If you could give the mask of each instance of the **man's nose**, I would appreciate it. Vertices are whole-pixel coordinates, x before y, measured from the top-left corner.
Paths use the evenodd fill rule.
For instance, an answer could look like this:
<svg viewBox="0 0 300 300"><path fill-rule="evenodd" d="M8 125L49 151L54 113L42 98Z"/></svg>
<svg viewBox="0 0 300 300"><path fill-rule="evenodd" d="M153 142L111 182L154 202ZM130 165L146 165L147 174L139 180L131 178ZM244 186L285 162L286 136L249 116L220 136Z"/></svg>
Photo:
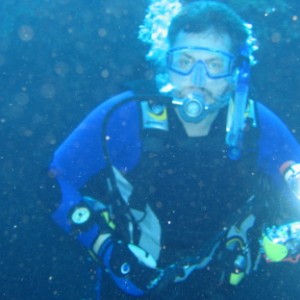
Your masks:
<svg viewBox="0 0 300 300"><path fill-rule="evenodd" d="M194 67L194 68L191 75L192 75L192 84L197 87L202 87L205 85L206 79L206 70L204 65L203 62L199 61L198 61Z"/></svg>

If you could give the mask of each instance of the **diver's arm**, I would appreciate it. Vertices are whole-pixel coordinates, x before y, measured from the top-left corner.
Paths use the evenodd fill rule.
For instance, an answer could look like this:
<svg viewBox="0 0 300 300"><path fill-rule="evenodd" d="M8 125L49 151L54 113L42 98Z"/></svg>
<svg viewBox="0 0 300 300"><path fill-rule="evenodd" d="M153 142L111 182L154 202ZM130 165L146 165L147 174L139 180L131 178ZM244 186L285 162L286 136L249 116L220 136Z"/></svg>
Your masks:
<svg viewBox="0 0 300 300"><path fill-rule="evenodd" d="M52 215L55 222L67 232L71 233L71 224L70 217L74 209L82 204L83 198L82 191L84 187L91 179L97 175L103 183L98 184L106 185L105 180L106 176L99 176L104 173L107 166L106 156L104 152L105 146L105 140L104 125L106 124L107 116L113 107L123 101L132 97L132 92L126 92L108 100L101 104L86 117L59 147L55 153L48 172L48 180L54 182L47 185L58 185L59 189L61 193L60 197L60 201ZM94 240L96 237L97 229L95 224L94 233ZM102 198L98 194L93 197ZM88 241L90 246L92 241Z"/></svg>
<svg viewBox="0 0 300 300"><path fill-rule="evenodd" d="M256 107L257 121L260 133L258 143L258 163L259 169L273 180L275 185L279 185L280 187L284 187L285 183L284 173L291 162L296 163L300 163L300 145L285 124L271 111L263 105L257 102Z"/></svg>
<svg viewBox="0 0 300 300"><path fill-rule="evenodd" d="M103 151L104 147L101 133L108 104L104 103L88 116L74 131L55 153L54 158L49 169L50 178L58 184L61 192L61 200L52 216L56 223L72 236L76 237L89 252L97 262L103 265L118 287L130 295L139 296L151 293L174 280L177 275L177 266L171 266L163 270L158 268L154 259L145 251L135 245L126 243L116 236L114 229L114 224L109 218L108 209L102 202L82 194L83 188L93 176L104 171L107 164ZM111 145L115 156L117 153L118 138L126 138L119 132L126 129L123 123L121 129L115 126L118 122L110 125L111 130L110 140L116 144ZM135 136L130 135L129 140L131 153ZM123 147L122 155L129 157ZM131 94L123 94L123 100ZM137 136L139 132L133 131ZM112 101L117 103L119 99Z"/></svg>
<svg viewBox="0 0 300 300"><path fill-rule="evenodd" d="M291 261L299 259L300 253L300 155L300 146L292 134L282 121L274 114L262 105L258 105L258 114L261 134L260 137L260 164L261 168L271 179L272 189L272 193L271 197L275 198L272 203L277 214L276 220L270 220L272 224L267 223L262 235L260 242L265 258L268 262Z"/></svg>

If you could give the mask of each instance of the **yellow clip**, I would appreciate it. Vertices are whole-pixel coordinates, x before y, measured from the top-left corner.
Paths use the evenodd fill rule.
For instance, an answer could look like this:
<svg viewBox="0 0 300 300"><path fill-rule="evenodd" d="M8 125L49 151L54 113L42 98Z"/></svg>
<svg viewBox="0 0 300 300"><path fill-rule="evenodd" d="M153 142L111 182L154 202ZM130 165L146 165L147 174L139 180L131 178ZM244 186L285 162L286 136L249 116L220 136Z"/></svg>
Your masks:
<svg viewBox="0 0 300 300"><path fill-rule="evenodd" d="M235 285L234 286L239 284L244 277L245 274L242 272L238 273L232 273L231 272L229 281L231 285Z"/></svg>
<svg viewBox="0 0 300 300"><path fill-rule="evenodd" d="M266 236L264 236L263 239L262 243L264 251L268 259L273 262L279 262L283 260L288 254L288 250L286 246L281 244L278 244L273 242Z"/></svg>
<svg viewBox="0 0 300 300"><path fill-rule="evenodd" d="M106 211L105 211L101 213L101 217L102 216L109 227L114 230L116 227L116 225L110 220L109 213Z"/></svg>
<svg viewBox="0 0 300 300"><path fill-rule="evenodd" d="M167 111L165 107L163 111L160 115L159 113L159 115L154 113L148 112L147 112L150 117L158 121L163 121L167 120Z"/></svg>

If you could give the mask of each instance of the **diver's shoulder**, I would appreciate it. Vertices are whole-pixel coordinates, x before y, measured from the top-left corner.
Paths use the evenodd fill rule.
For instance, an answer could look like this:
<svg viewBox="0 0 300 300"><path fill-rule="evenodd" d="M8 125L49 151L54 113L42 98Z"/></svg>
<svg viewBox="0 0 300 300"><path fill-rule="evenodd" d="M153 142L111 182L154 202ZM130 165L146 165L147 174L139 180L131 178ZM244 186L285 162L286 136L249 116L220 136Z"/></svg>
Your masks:
<svg viewBox="0 0 300 300"><path fill-rule="evenodd" d="M113 111L117 109L121 109L123 107L131 107L136 105L143 100L147 100L159 97L159 93L157 88L155 82L148 80L135 80L137 81L132 81L124 84L121 91L118 93L109 97L98 104L95 110L104 114Z"/></svg>
<svg viewBox="0 0 300 300"><path fill-rule="evenodd" d="M256 111L257 113L260 118L264 118L269 119L269 118L273 119L274 118L279 119L278 115L269 107L264 103L260 101L254 100Z"/></svg>

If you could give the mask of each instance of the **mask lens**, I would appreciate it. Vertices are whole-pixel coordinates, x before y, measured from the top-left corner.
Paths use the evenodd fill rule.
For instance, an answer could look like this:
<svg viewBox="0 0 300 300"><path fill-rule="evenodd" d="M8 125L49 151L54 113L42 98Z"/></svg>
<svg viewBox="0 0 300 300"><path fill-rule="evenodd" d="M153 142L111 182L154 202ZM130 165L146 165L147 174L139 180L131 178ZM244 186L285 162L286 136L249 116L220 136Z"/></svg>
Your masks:
<svg viewBox="0 0 300 300"><path fill-rule="evenodd" d="M230 62L228 58L224 56L218 55L216 55L216 56L212 58L207 60L205 63L206 69L208 73L211 77L216 76L226 76L226 75L231 73L230 66Z"/></svg>
<svg viewBox="0 0 300 300"><path fill-rule="evenodd" d="M171 52L171 64L169 65L170 69L171 69L176 72L176 71L183 74L189 74L192 70L197 62L186 50L179 50L177 51Z"/></svg>
<svg viewBox="0 0 300 300"><path fill-rule="evenodd" d="M233 57L228 53L211 49L206 48L190 47L186 47L182 48L174 48L169 51L168 56L168 68L173 71L179 74L184 75L188 75L192 72L196 65L200 63L204 66L207 76L211 78L219 78L229 76L232 74L232 65ZM201 57L201 59L198 58Z"/></svg>

